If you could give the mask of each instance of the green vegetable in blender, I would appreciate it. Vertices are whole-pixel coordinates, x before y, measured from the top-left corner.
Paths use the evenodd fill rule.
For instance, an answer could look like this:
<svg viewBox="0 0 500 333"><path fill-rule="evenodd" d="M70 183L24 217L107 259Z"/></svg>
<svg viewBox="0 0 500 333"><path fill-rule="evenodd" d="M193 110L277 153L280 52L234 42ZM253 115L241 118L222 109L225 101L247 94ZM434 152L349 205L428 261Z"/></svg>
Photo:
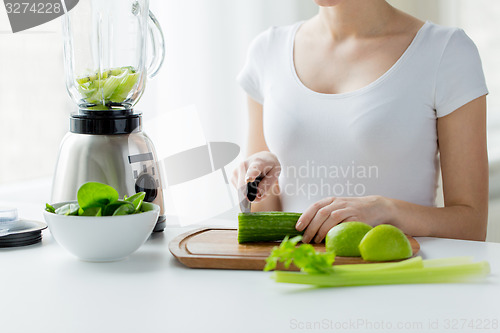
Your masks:
<svg viewBox="0 0 500 333"><path fill-rule="evenodd" d="M47 203L45 210L51 213L63 215L94 216L111 216L135 214L143 212L143 203L146 192L139 192L129 197L125 196L124 200L119 200L119 194L114 188L108 185L96 182L89 182L82 185L77 192L78 203L68 203L56 209L51 205Z"/></svg>
<svg viewBox="0 0 500 333"><path fill-rule="evenodd" d="M105 70L101 73L96 72L92 74L80 77L76 79L77 87L83 98L88 103L98 105L107 105L111 103L120 103L124 102L138 81L139 75L132 66L122 67Z"/></svg>

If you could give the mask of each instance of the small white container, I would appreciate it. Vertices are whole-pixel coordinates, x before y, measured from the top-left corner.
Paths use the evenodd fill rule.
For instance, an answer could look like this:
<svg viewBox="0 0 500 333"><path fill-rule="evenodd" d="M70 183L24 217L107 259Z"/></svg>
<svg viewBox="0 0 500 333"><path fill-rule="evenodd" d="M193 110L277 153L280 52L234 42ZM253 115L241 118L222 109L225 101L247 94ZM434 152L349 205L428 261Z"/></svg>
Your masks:
<svg viewBox="0 0 500 333"><path fill-rule="evenodd" d="M60 215L44 211L44 218L54 239L64 248L72 254L84 261L103 262L120 260L125 258L137 250L147 239L151 234L156 223L160 209L158 205L144 202L143 205L148 211L136 214L117 216L70 216ZM61 206L70 202L63 202L52 205L56 209Z"/></svg>
<svg viewBox="0 0 500 333"><path fill-rule="evenodd" d="M18 212L16 208L0 207L0 229L2 230L7 229L17 222L18 218Z"/></svg>

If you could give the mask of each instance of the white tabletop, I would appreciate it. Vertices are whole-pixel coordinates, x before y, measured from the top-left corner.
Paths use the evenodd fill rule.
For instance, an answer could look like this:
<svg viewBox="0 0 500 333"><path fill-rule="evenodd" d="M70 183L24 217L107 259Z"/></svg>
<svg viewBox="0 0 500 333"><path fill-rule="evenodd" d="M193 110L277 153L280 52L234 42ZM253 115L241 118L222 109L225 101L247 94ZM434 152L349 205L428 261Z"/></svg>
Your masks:
<svg viewBox="0 0 500 333"><path fill-rule="evenodd" d="M270 279L270 273L254 271L208 270L190 269L177 262L168 250L168 241L187 229L170 227L163 233L155 234L135 253L125 260L112 263L88 263L76 259L57 244L46 229L42 244L13 249L0 249L0 333L27 332L73 333L148 332L316 332L320 331L361 332L460 332L477 331L500 332L500 244L430 238L417 238L421 245L421 255L427 258L472 255L477 260L489 260L493 272L486 282L472 284L408 285L316 289L304 286L279 284ZM21 205L20 216L42 220L41 206Z"/></svg>

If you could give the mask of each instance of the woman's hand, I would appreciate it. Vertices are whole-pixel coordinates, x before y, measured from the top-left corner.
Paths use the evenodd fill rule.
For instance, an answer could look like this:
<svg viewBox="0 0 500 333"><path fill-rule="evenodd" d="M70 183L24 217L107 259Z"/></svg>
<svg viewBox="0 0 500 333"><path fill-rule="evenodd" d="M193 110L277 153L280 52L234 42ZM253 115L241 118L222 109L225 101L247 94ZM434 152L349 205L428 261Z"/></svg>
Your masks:
<svg viewBox="0 0 500 333"><path fill-rule="evenodd" d="M259 176L263 176L263 179L259 182L257 198L253 202L260 202L268 195L274 185L278 180L281 170L281 166L276 156L268 151L261 151L250 156L244 161L233 171L233 175L231 180L233 185L238 189L242 187L247 183L252 182Z"/></svg>
<svg viewBox="0 0 500 333"><path fill-rule="evenodd" d="M302 241L309 244L313 239L315 243L319 243L323 240L330 229L341 222L350 221L360 221L374 226L383 223L389 217L390 201L382 196L366 196L364 197L331 197L320 200L309 207L300 217L295 227L299 231L305 230Z"/></svg>

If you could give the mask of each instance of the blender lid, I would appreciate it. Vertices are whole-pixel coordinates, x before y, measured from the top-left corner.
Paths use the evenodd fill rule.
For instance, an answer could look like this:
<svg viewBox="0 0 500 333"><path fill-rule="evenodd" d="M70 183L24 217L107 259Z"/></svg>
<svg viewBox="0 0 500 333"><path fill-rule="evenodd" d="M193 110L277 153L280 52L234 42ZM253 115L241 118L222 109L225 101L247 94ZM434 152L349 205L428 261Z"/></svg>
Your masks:
<svg viewBox="0 0 500 333"><path fill-rule="evenodd" d="M42 230L48 228L46 224L38 221L22 220L17 220L15 224L11 226L6 230L2 230L2 235L0 235L0 248L13 247L17 247L31 245L38 243L42 240Z"/></svg>

